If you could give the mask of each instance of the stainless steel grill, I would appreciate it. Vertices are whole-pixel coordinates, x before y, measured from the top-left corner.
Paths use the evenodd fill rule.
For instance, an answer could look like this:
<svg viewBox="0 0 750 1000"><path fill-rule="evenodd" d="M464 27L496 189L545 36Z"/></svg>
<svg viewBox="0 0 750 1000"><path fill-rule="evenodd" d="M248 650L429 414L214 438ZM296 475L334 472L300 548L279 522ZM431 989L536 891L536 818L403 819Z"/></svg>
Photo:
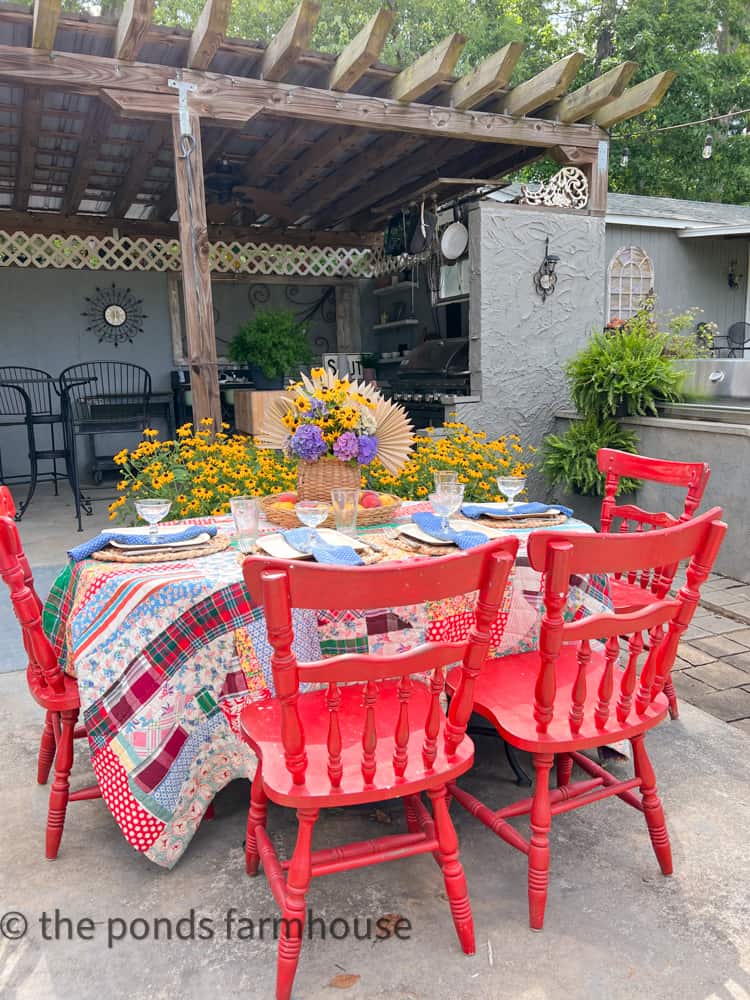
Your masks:
<svg viewBox="0 0 750 1000"><path fill-rule="evenodd" d="M444 422L446 406L451 405L445 397L464 396L469 394L470 376L468 358L469 340L464 338L443 340L430 340L412 350L407 359L399 366L389 396L403 406L417 429L429 426L438 426Z"/></svg>

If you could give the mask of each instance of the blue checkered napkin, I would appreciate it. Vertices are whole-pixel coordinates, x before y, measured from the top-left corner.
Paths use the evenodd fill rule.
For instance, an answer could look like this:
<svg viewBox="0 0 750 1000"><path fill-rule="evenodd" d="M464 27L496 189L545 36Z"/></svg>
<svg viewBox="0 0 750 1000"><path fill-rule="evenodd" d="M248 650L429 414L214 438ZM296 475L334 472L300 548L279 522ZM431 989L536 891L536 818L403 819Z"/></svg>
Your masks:
<svg viewBox="0 0 750 1000"><path fill-rule="evenodd" d="M282 532L285 541L293 548L300 552L313 555L314 559L322 564L349 566L363 565L363 560L352 547L344 545L332 545L328 543L314 530L310 531L306 528L301 527Z"/></svg>
<svg viewBox="0 0 750 1000"><path fill-rule="evenodd" d="M102 550L113 541L131 545L147 545L151 543L148 533L138 534L108 532L99 535L80 545L68 550L68 555L73 561L78 562L90 557L92 553ZM207 533L211 538L217 534L217 528L213 526L204 526L192 525L183 529L168 533L160 532L158 539L159 546L191 539Z"/></svg>
<svg viewBox="0 0 750 1000"><path fill-rule="evenodd" d="M440 540L453 542L461 549L468 549L488 542L488 536L481 532L475 531L457 531L450 527L443 529L441 519L435 514L425 512L423 513L415 513L412 517L412 521L423 531L430 536Z"/></svg>
<svg viewBox="0 0 750 1000"><path fill-rule="evenodd" d="M564 506L557 504L548 505L541 502L517 503L511 509L504 503L467 503L462 505L461 511L464 516L471 518L478 518L483 515L494 516L515 516L522 515L531 516L545 513L551 510L555 510L569 517L573 516L573 510Z"/></svg>

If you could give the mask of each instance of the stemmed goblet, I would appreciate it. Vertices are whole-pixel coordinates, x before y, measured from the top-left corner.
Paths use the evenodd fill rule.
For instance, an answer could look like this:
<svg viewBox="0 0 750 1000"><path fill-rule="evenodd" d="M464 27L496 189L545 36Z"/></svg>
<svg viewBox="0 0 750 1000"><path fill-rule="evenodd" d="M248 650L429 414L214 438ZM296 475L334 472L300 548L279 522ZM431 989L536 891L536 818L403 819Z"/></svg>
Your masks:
<svg viewBox="0 0 750 1000"><path fill-rule="evenodd" d="M463 501L465 487L464 484L454 483L443 486L428 496L434 511L441 519L441 529L444 531L449 529L449 517L459 509Z"/></svg>
<svg viewBox="0 0 750 1000"><path fill-rule="evenodd" d="M149 525L149 544L155 544L158 540L158 523L165 518L171 508L171 501L164 499L145 499L136 501L136 511L140 518L146 521Z"/></svg>
<svg viewBox="0 0 750 1000"><path fill-rule="evenodd" d="M513 509L516 505L513 498L524 490L526 481L524 476L508 476L506 477L497 477L497 483L499 490L505 497L508 502L508 508Z"/></svg>

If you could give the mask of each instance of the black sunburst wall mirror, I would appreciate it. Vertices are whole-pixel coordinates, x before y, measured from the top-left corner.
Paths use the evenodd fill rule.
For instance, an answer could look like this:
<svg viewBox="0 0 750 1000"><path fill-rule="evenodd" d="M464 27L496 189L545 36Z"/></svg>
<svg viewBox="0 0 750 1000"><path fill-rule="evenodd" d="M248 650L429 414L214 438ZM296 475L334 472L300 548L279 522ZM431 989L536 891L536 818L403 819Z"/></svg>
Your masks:
<svg viewBox="0 0 750 1000"><path fill-rule="evenodd" d="M127 342L132 343L135 336L143 331L143 321L148 317L143 311L143 301L133 295L130 288L122 289L113 284L107 287L97 287L94 295L85 297L89 307L81 314L89 320L86 332L92 332L98 337L99 343L110 343L116 347L121 343Z"/></svg>

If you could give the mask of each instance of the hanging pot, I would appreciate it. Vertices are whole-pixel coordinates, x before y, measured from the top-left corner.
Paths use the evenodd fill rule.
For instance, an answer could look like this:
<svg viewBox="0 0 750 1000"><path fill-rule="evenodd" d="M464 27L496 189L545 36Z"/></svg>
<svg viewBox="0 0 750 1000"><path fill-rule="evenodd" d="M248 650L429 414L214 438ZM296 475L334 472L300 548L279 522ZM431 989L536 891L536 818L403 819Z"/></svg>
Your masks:
<svg viewBox="0 0 750 1000"><path fill-rule="evenodd" d="M457 210L454 207L454 221L445 228L441 236L440 243L441 253L446 260L455 260L464 255L468 245L469 235L467 227L458 218Z"/></svg>

